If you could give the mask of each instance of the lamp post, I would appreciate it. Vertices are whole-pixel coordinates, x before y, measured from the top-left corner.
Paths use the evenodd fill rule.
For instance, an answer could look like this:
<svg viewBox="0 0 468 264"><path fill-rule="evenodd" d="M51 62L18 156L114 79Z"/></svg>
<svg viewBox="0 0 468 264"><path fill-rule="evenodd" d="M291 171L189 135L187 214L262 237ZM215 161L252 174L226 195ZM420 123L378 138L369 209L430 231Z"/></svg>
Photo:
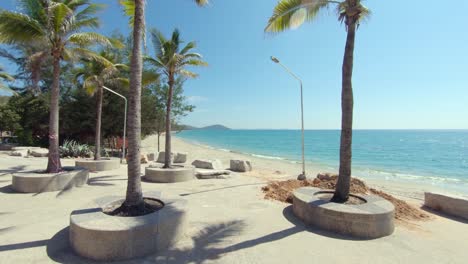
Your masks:
<svg viewBox="0 0 468 264"><path fill-rule="evenodd" d="M122 95L104 86L103 87L104 89L124 99L125 103L124 123L123 134L123 140L122 151L121 164L124 158L125 159L126 134L126 127L127 109L127 98Z"/></svg>
<svg viewBox="0 0 468 264"><path fill-rule="evenodd" d="M304 133L304 125L303 104L303 85L302 80L285 66L282 64L280 62L276 57L271 56L271 60L276 63L283 67L285 70L297 80L298 80L300 84L301 102L301 122L302 142L302 174L299 175L297 179L300 180L305 180L306 178L305 165L305 160Z"/></svg>

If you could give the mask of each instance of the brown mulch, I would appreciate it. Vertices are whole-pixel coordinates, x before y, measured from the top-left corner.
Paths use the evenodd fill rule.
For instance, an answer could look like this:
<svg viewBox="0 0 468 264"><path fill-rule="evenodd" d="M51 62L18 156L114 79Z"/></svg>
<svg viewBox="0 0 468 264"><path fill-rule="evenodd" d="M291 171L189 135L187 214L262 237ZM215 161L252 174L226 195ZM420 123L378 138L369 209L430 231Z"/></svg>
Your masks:
<svg viewBox="0 0 468 264"><path fill-rule="evenodd" d="M296 180L274 181L270 182L267 186L262 187L262 190L265 194L265 199L272 199L287 203L292 203L292 192L296 189L303 187L314 187L322 189L335 189L336 183L338 176L326 173L327 174L319 174L316 178L303 181ZM395 219L403 222L427 220L431 217L420 209L404 201L382 191L370 188L363 181L356 178L351 178L351 193L356 194L372 194L377 195L391 202L395 207Z"/></svg>
<svg viewBox="0 0 468 264"><path fill-rule="evenodd" d="M126 206L122 201L118 201L110 205L106 208L102 208L104 213L112 216L127 217L132 217L141 216L153 213L163 208L164 204L160 201L156 199L148 198L143 198L144 203L140 206Z"/></svg>

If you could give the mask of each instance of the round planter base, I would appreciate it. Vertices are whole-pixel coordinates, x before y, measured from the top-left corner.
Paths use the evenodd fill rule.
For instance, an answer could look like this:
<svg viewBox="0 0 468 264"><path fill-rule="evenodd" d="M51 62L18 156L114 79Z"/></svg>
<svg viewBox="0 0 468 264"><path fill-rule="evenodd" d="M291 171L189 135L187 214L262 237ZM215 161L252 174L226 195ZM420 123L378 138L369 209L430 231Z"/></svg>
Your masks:
<svg viewBox="0 0 468 264"><path fill-rule="evenodd" d="M27 193L37 193L58 191L75 187L80 187L88 182L89 172L86 168L78 167L63 167L64 171L56 174L44 173L40 173L39 171L16 173L12 174L12 189L18 192Z"/></svg>
<svg viewBox="0 0 468 264"><path fill-rule="evenodd" d="M147 215L135 217L127 217L111 216L103 213L102 209L124 198L116 196L110 197L105 197L95 201L82 209L73 211L70 217L70 244L74 251L80 256L95 260L106 261L116 261L140 257L151 254L164 250L173 245L183 236L187 226L187 204L186 200L162 197L159 192L144 193L144 197L161 200L165 205L162 209L153 213Z"/></svg>
<svg viewBox="0 0 468 264"><path fill-rule="evenodd" d="M76 160L75 163L76 166L83 167L88 169L91 171L107 171L117 169L120 167L120 159L101 159L99 160L87 159L85 160Z"/></svg>
<svg viewBox="0 0 468 264"><path fill-rule="evenodd" d="M347 235L360 238L371 239L387 236L393 233L394 229L394 205L379 196L369 195L360 195L356 197L367 201L362 204L339 204L320 199L318 195L325 194L333 194L333 191L324 191L317 188L307 187L296 189L293 196L293 211L295 215L308 225L314 226L343 235Z"/></svg>
<svg viewBox="0 0 468 264"><path fill-rule="evenodd" d="M144 180L151 182L162 183L171 183L189 181L195 179L195 171L193 167L188 167L177 165L173 165L173 168L169 169L165 169L161 167L146 167L145 172Z"/></svg>

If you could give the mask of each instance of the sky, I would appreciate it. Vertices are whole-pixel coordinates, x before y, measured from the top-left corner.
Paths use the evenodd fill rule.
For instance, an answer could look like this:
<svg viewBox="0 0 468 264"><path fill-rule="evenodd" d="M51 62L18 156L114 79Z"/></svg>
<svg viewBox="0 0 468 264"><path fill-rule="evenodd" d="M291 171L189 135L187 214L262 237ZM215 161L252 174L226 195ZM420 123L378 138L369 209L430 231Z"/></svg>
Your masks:
<svg viewBox="0 0 468 264"><path fill-rule="evenodd" d="M339 129L341 122L341 70L346 34L344 26L339 23L334 9L326 10L314 22L305 24L300 28L273 35L263 32L277 0L212 0L208 7L199 8L190 0L147 0L146 21L148 28L155 27L168 36L175 28L180 29L182 40L198 42L197 52L203 55L209 66L195 71L200 74L199 78L186 81L184 89L189 102L197 107L195 111L182 119L182 123L197 126L220 124L239 129L300 129L300 92L298 82L279 66L270 61L271 54L276 57L302 79L304 84L304 116L306 129ZM401 0L384 1L368 0L363 3L372 10L372 17L358 28L356 39L353 81L354 95L354 129L468 129L468 42L466 10L468 10L468 1L458 1L456 5L446 5L443 1ZM117 29L125 34L130 31L127 22L116 0L96 0L95 2L108 4L107 8L99 14L102 24L99 32L107 34ZM0 0L0 8L11 10L15 8L15 0ZM5 68L12 69L5 60L0 61Z"/></svg>

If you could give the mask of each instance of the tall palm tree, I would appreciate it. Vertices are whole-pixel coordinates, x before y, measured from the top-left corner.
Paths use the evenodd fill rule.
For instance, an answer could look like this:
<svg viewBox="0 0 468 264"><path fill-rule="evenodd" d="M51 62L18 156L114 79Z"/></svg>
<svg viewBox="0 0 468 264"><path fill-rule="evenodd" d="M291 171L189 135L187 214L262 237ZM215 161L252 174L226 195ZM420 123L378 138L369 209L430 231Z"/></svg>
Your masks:
<svg viewBox="0 0 468 264"><path fill-rule="evenodd" d="M140 154L141 132L141 99L142 77L143 68L142 55L142 51L143 37L145 29L145 0L121 0L120 2L123 7L124 11L130 18L130 23L133 28L132 48L132 52L130 64L130 89L129 98L128 121L128 176L126 198L121 208L127 211L142 211L144 207L143 195L141 185L141 165Z"/></svg>
<svg viewBox="0 0 468 264"><path fill-rule="evenodd" d="M200 54L191 52L196 46L196 42L190 42L182 48L181 47L182 42L180 39L180 35L177 29L173 31L171 39L166 39L161 32L153 28L150 33L156 56L153 58L148 56L144 59L162 72L161 73L167 78L168 90L166 109L166 130L165 135L166 139L165 144L165 157L164 168L171 168L171 120L172 103L175 81L178 76L182 76L188 78L196 78L198 75L186 69L187 66L205 66L208 64L202 60L202 56Z"/></svg>
<svg viewBox="0 0 468 264"><path fill-rule="evenodd" d="M53 72L53 79L50 96L49 139L49 150L48 163L46 173L56 173L62 170L60 161L59 150L59 100L61 65L61 60L72 60L80 57L99 58L96 54L85 48L96 43L111 45L110 41L105 37L94 32L80 32L84 27L97 28L100 20L94 16L101 6L92 3L88 0L17 0L22 8L23 13L0 11L0 43L12 44L35 43L47 43L47 51L52 58Z"/></svg>
<svg viewBox="0 0 468 264"><path fill-rule="evenodd" d="M10 81L14 81L14 78L10 75L8 73L4 72L3 68L0 65L0 91L4 91L11 92L12 90L3 84L2 80Z"/></svg>
<svg viewBox="0 0 468 264"><path fill-rule="evenodd" d="M77 70L75 77L78 79L82 79L83 83L83 88L91 95L95 95L96 99L96 114L95 139L94 160L101 160L101 128L103 97L104 86L108 86L112 87L116 86L129 85L129 80L121 75L121 70L129 70L128 66L124 64L115 64L108 60L106 55L103 51L100 55L104 58L99 61L84 59L83 62L83 66Z"/></svg>
<svg viewBox="0 0 468 264"><path fill-rule="evenodd" d="M145 0L119 0L122 6L126 15L130 18L130 24L133 28L133 46L131 59L130 88L130 94L128 118L128 135L129 139L128 144L128 177L126 197L125 201L122 207L128 210L136 209L141 210L144 206L142 193L140 176L141 172L140 148L141 120L141 96L143 64L142 61L142 47L145 37L145 17L144 13L145 7ZM208 4L208 0L194 0L199 5Z"/></svg>
<svg viewBox="0 0 468 264"><path fill-rule="evenodd" d="M328 8L332 5L336 5L338 16L338 21L344 22L347 32L347 36L342 69L342 120L341 131L340 154L340 164L338 181L332 201L341 203L347 201L349 197L351 174L352 146L353 105L353 95L352 82L354 47L356 30L360 23L370 15L370 11L361 3L361 0L343 0L339 1L327 0L281 0L276 6L265 30L268 32L280 32L290 28L296 28L306 21L311 21L315 19L320 11Z"/></svg>

